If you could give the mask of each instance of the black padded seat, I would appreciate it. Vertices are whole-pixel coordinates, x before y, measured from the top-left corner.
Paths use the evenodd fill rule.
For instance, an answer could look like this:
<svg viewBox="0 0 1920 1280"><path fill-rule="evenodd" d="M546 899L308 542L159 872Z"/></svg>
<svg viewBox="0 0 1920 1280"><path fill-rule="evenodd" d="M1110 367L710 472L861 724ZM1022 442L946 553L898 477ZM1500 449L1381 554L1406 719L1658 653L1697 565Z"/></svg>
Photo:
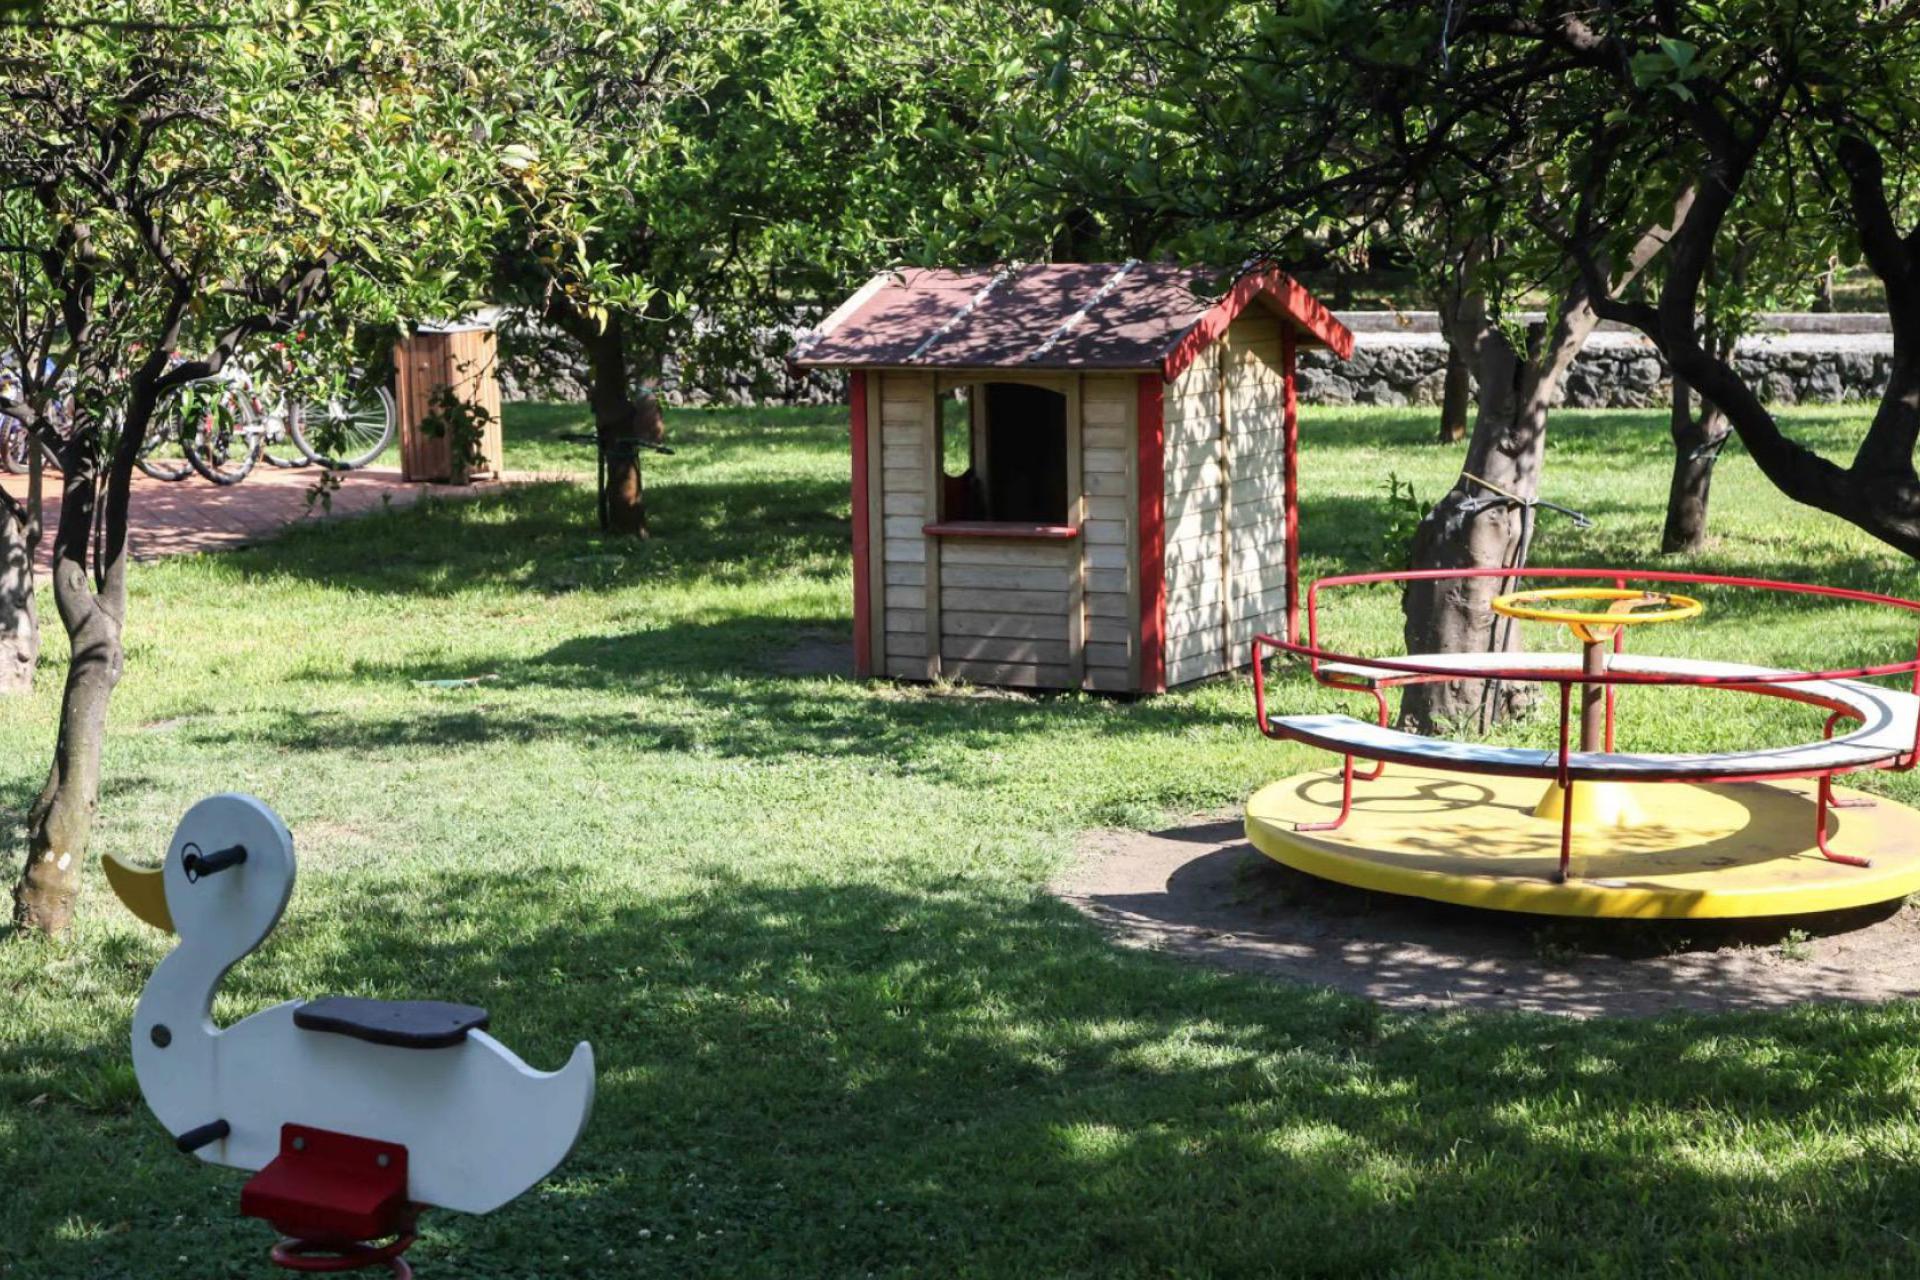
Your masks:
<svg viewBox="0 0 1920 1280"><path fill-rule="evenodd" d="M487 1028L490 1019L486 1009L470 1005L433 1001L391 1001L333 996L306 1002L293 1012L294 1025L306 1030L343 1035L378 1044L411 1049L432 1049L450 1047L465 1041L470 1030Z"/></svg>

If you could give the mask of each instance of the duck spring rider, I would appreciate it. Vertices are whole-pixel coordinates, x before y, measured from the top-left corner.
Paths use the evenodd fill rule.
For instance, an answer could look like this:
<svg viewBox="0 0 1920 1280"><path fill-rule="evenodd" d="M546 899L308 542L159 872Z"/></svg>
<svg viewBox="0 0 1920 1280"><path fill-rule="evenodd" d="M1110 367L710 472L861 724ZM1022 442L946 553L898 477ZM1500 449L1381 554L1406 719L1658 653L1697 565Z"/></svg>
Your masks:
<svg viewBox="0 0 1920 1280"><path fill-rule="evenodd" d="M568 1155L585 1127L594 1092L593 1051L583 1041L557 1073L536 1072L485 1032L489 1015L478 1007L429 1001L392 1002L339 997L290 1001L259 1011L223 1029L211 1020L212 1000L225 973L268 938L290 899L296 870L292 837L274 811L252 797L225 793L199 801L183 817L160 870L141 871L110 857L103 863L115 893L141 919L179 936L179 944L159 963L137 1003L132 1032L134 1067L146 1103L182 1149L210 1162L255 1171L241 1192L241 1213L267 1220L287 1237L272 1249L275 1263L295 1271L339 1271L383 1265L400 1278L413 1274L401 1254L412 1244L418 1210L431 1206L486 1214L538 1183Z"/></svg>

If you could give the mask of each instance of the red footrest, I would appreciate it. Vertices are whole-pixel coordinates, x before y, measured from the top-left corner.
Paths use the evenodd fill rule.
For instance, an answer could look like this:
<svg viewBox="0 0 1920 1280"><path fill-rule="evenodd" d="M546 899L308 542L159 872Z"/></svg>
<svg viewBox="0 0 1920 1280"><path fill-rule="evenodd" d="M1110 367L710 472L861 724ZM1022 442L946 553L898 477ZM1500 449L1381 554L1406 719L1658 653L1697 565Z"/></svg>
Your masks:
<svg viewBox="0 0 1920 1280"><path fill-rule="evenodd" d="M407 1198L407 1151L405 1146L288 1123L282 1127L280 1154L245 1183L241 1195L241 1213L269 1221L284 1234L308 1241L366 1241L403 1233L411 1228L412 1216Z"/></svg>

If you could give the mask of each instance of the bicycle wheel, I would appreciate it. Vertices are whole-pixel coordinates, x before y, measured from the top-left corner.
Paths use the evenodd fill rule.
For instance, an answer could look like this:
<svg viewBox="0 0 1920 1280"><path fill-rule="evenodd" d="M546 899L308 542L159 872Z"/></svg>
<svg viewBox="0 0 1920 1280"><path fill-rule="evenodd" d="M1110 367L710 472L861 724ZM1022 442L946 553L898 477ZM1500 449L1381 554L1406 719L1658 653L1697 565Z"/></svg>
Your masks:
<svg viewBox="0 0 1920 1280"><path fill-rule="evenodd" d="M350 386L339 395L325 401L302 405L292 416L291 432L294 442L311 461L332 470L353 470L369 465L383 454L394 440L398 413L392 393L383 385L361 386L357 372Z"/></svg>
<svg viewBox="0 0 1920 1280"><path fill-rule="evenodd" d="M148 476L166 482L184 481L192 472L182 441L181 425L174 414L157 415L149 424L147 437L135 459L136 466Z"/></svg>
<svg viewBox="0 0 1920 1280"><path fill-rule="evenodd" d="M298 468L310 465L313 459L302 451L293 437L293 425L296 415L295 408L284 399L269 412L258 414L263 447L261 456L270 466L280 469Z"/></svg>
<svg viewBox="0 0 1920 1280"><path fill-rule="evenodd" d="M27 429L18 420L0 414L0 469L11 474L24 474L28 469L31 443Z"/></svg>
<svg viewBox="0 0 1920 1280"><path fill-rule="evenodd" d="M262 433L245 398L229 390L212 396L209 402L194 403L181 441L188 462L202 477L218 485L238 484L250 474L263 452Z"/></svg>

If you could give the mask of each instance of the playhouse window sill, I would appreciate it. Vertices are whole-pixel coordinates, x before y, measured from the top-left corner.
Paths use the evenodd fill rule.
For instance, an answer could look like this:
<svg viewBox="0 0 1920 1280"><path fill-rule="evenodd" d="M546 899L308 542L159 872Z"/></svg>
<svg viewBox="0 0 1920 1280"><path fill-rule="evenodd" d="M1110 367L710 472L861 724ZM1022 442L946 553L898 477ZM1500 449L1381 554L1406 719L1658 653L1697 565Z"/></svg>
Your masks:
<svg viewBox="0 0 1920 1280"><path fill-rule="evenodd" d="M999 539L1061 541L1077 538L1080 532L1077 527L1066 525L987 521L951 521L932 523L923 526L923 533L930 536L960 539Z"/></svg>

